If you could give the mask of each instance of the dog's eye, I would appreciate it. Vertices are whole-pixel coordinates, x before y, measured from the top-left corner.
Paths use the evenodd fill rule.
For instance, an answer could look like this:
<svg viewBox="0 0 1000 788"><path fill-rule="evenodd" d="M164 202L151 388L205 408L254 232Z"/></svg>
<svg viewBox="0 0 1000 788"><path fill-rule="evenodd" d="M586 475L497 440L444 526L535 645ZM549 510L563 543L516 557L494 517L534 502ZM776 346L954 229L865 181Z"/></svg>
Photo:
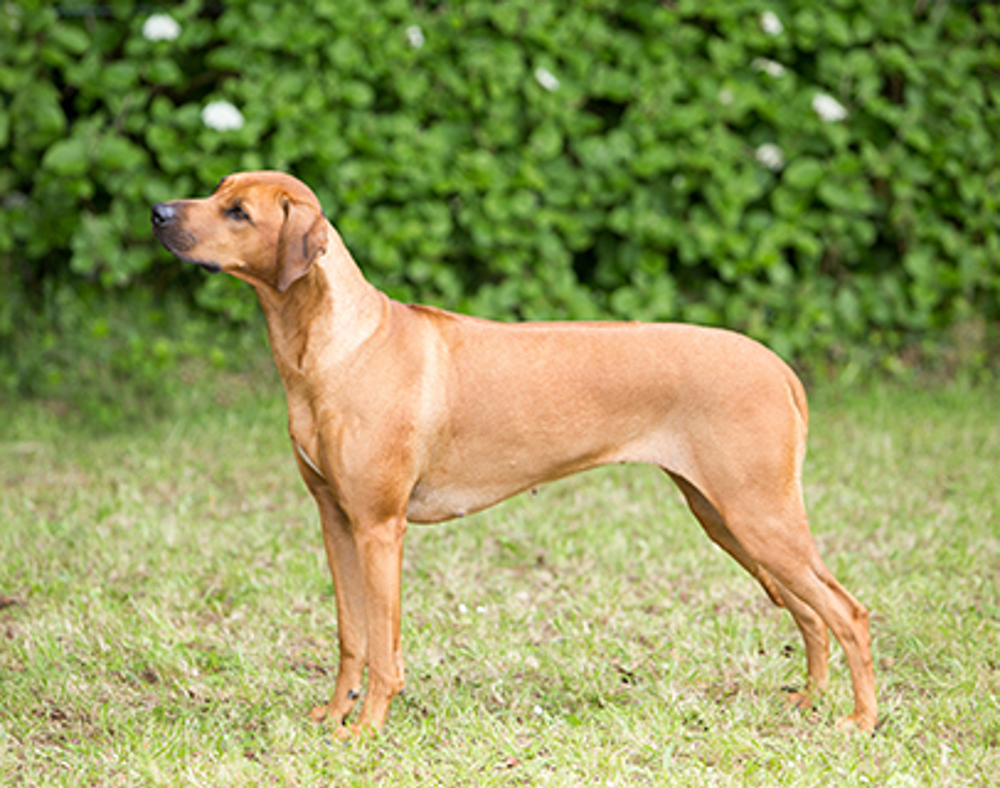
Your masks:
<svg viewBox="0 0 1000 788"><path fill-rule="evenodd" d="M241 221L249 221L250 217L239 204L236 204L225 210L225 214L231 218Z"/></svg>

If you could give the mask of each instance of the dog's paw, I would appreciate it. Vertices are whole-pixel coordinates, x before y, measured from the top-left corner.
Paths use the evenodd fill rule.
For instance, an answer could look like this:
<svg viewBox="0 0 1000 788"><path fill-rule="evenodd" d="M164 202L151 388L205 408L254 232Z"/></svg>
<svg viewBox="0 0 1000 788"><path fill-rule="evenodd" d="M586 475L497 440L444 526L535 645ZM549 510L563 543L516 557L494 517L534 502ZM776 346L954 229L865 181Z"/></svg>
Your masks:
<svg viewBox="0 0 1000 788"><path fill-rule="evenodd" d="M360 695L358 691L351 690L347 694L347 698L338 702L336 697L327 704L323 704L315 707L308 714L310 720L316 723L325 723L341 725L351 713Z"/></svg>
<svg viewBox="0 0 1000 788"><path fill-rule="evenodd" d="M838 731L844 732L850 734L857 732L864 734L873 736L876 728L876 721L865 715L854 714L842 717L837 721L835 726Z"/></svg>
<svg viewBox="0 0 1000 788"><path fill-rule="evenodd" d="M323 722L328 717L328 706L325 704L314 707L309 713L308 716L311 721L318 724Z"/></svg>
<svg viewBox="0 0 1000 788"><path fill-rule="evenodd" d="M812 708L813 704L813 700L807 693L791 688L785 688L785 702L787 706L797 709L801 711L806 711Z"/></svg>
<svg viewBox="0 0 1000 788"><path fill-rule="evenodd" d="M342 725L336 729L335 735L338 740L345 743L358 741L375 738L378 734L378 730L372 726L355 723L348 725Z"/></svg>

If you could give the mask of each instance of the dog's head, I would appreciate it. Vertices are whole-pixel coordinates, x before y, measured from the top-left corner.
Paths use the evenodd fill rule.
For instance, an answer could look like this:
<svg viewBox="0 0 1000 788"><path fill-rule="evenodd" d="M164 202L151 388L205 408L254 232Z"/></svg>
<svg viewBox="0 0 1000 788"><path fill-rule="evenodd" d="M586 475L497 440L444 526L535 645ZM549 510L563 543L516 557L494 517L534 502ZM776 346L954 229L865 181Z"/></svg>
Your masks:
<svg viewBox="0 0 1000 788"><path fill-rule="evenodd" d="M327 225L320 204L314 193L300 181L282 172L241 172L224 178L209 198L159 203L153 206L151 217L153 232L166 249L183 260L197 264L212 272L226 272L254 284L264 284L282 293L306 274L327 246Z"/></svg>

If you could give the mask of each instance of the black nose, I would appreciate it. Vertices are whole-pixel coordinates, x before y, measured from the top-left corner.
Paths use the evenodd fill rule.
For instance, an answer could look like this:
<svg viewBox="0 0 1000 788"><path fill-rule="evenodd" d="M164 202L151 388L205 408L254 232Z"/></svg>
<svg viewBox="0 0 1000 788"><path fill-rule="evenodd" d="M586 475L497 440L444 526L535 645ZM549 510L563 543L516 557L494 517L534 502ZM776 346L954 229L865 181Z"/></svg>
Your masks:
<svg viewBox="0 0 1000 788"><path fill-rule="evenodd" d="M151 220L154 225L160 226L168 224L174 220L176 216L176 209L169 203L159 203L152 206L151 216Z"/></svg>

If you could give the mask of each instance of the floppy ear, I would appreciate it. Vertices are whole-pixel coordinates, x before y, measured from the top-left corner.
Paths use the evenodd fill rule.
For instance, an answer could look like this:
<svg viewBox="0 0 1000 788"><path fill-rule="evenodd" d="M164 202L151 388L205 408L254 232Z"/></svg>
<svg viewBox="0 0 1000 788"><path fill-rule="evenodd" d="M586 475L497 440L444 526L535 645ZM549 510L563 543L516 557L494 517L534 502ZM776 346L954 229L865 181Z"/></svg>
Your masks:
<svg viewBox="0 0 1000 788"><path fill-rule="evenodd" d="M287 199L284 204L285 220L278 242L277 257L277 273L275 286L279 293L283 293L296 281L307 273L318 256L325 251L326 231L324 218L321 212L311 205Z"/></svg>

